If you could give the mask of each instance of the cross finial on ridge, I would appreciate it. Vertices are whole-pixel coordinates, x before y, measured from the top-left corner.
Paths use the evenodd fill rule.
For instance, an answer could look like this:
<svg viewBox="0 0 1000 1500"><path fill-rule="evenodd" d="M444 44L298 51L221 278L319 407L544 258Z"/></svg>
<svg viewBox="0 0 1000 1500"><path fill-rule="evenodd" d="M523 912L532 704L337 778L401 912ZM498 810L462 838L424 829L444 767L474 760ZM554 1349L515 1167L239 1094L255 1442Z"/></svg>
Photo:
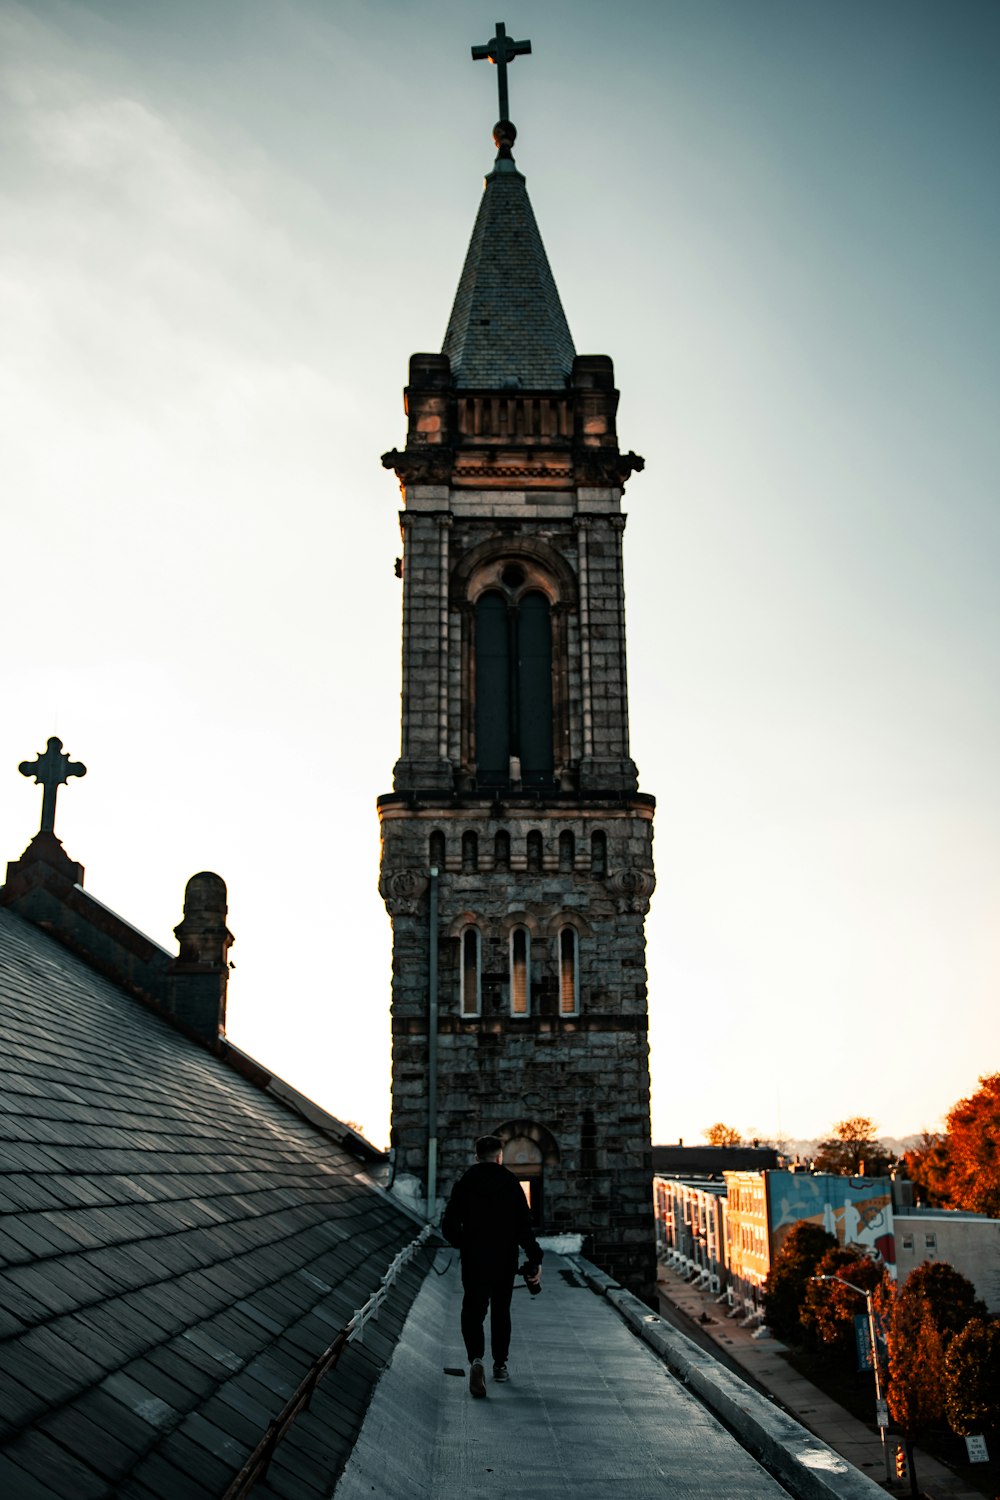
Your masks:
<svg viewBox="0 0 1000 1500"><path fill-rule="evenodd" d="M53 833L57 791L59 785L66 783L71 776L85 776L87 767L81 763L71 762L69 756L63 751L61 738L50 736L45 752L39 754L34 762L21 762L18 769L23 776L35 778L36 783L43 786L43 800L41 832Z"/></svg>
<svg viewBox="0 0 1000 1500"><path fill-rule="evenodd" d="M498 68L499 120L501 124L509 123L509 103L507 77L507 67L517 56L530 54L532 49L530 40L516 41L507 36L504 23L496 22L496 35L486 44L471 46L471 55L473 60L489 60Z"/></svg>

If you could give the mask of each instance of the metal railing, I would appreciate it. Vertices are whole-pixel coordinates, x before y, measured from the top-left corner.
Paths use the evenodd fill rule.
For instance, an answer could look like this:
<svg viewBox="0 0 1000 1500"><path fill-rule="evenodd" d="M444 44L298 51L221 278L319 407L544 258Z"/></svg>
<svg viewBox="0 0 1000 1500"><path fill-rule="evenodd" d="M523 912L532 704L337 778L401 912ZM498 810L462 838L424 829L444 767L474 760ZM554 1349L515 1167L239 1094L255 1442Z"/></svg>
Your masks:
<svg viewBox="0 0 1000 1500"><path fill-rule="evenodd" d="M312 1396L319 1382L337 1364L346 1344L356 1341L364 1343L364 1327L371 1318L377 1322L381 1305L403 1269L433 1233L432 1227L428 1223L415 1239L397 1254L383 1275L378 1289L368 1299L312 1365L303 1380L277 1416L270 1422L263 1437L222 1496L222 1500L240 1500L266 1475L276 1447L300 1412L309 1408Z"/></svg>

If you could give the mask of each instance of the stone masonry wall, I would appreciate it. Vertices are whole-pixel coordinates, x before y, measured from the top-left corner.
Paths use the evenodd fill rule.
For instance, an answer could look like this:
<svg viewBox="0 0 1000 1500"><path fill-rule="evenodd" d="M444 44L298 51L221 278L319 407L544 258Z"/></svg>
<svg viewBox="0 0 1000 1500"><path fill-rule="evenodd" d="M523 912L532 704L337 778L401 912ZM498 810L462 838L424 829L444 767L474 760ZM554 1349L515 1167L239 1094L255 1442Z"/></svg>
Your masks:
<svg viewBox="0 0 1000 1500"><path fill-rule="evenodd" d="M562 763L574 767L573 784L600 790L636 788L636 770L629 757L625 633L621 568L621 540L625 519L616 513L579 516L565 507L567 514L524 519L525 496L518 494L501 503L494 497L483 498L486 515L446 509L407 511L403 518L404 554L402 748L395 776L396 789L443 789L462 768L464 746L469 745L468 639L469 611L455 596L454 573L463 558L492 542L502 546L515 559L525 538L558 556L576 578L577 598L560 604L564 661L557 665L564 677L567 700L567 743L556 746ZM437 494L426 502L441 505Z"/></svg>
<svg viewBox="0 0 1000 1500"><path fill-rule="evenodd" d="M648 1295L652 1277L651 1157L643 918L652 888L651 805L642 803L570 809L506 807L500 819L489 805L411 809L402 806L383 808L383 890L393 917L393 1129L398 1171L424 1179L427 1144L428 917L426 888L414 895L429 867L431 834L444 835L445 856L439 881L438 1167L442 1195L468 1163L474 1136L513 1121L533 1120L555 1139L559 1158L544 1171L544 1226L550 1231L572 1230L592 1236L592 1255L640 1295ZM463 1018L460 1009L460 930L471 921L482 933L482 1015ZM532 932L530 1015L510 1015L509 931L516 921ZM558 930L569 918L579 935L579 1015L558 1014ZM591 872L592 833L604 833L608 853L604 874ZM478 834L478 870L463 869L462 834ZM494 841L499 830L510 836L510 870L495 868ZM527 834L542 832L542 869L528 871ZM560 868L560 832L575 835L573 868Z"/></svg>

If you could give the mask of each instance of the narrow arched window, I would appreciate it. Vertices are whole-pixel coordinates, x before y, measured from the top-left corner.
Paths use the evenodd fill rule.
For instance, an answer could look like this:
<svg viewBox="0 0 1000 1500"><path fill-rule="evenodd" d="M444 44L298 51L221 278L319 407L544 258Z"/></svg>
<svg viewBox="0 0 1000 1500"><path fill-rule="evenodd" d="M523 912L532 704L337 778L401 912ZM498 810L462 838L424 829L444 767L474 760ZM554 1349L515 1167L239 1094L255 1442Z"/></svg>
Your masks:
<svg viewBox="0 0 1000 1500"><path fill-rule="evenodd" d="M575 928L565 927L559 933L559 959L560 1015L576 1015L579 1010L578 937Z"/></svg>
<svg viewBox="0 0 1000 1500"><path fill-rule="evenodd" d="M559 834L559 868L561 872L572 872L575 864L575 838L572 831L565 830Z"/></svg>
<svg viewBox="0 0 1000 1500"><path fill-rule="evenodd" d="M551 606L544 592L530 590L518 597L516 591L526 581L523 569L515 563L504 569L502 580L510 593L492 589L481 595L475 605L475 715L477 777L481 785L504 785L517 776L527 786L551 785L554 770Z"/></svg>
<svg viewBox="0 0 1000 1500"><path fill-rule="evenodd" d="M517 611L517 753L520 757L522 783L527 786L543 784L551 780L553 771L552 650L550 607L547 598L539 592L530 592L523 597Z"/></svg>
<svg viewBox="0 0 1000 1500"><path fill-rule="evenodd" d="M461 938L461 1015L468 1017L478 1016L481 1012L481 941L479 929L474 926L464 928Z"/></svg>
<svg viewBox="0 0 1000 1500"><path fill-rule="evenodd" d="M596 876L605 876L607 871L607 847L606 834L602 831L596 831L591 838L591 873Z"/></svg>
<svg viewBox="0 0 1000 1500"><path fill-rule="evenodd" d="M439 872L443 872L445 863L445 838L443 832L436 830L431 833L429 841L429 863L432 868L436 868Z"/></svg>
<svg viewBox="0 0 1000 1500"><path fill-rule="evenodd" d="M482 595L476 605L475 691L476 695L476 755L478 779L484 785L505 784L509 779L511 754L510 647L507 599L500 593L491 591Z"/></svg>
<svg viewBox="0 0 1000 1500"><path fill-rule="evenodd" d="M543 845L541 832L534 830L527 834L527 868L529 872L538 873L542 871L543 863Z"/></svg>
<svg viewBox="0 0 1000 1500"><path fill-rule="evenodd" d="M510 992L511 1014L515 1016L525 1016L529 1014L530 1006L530 934L525 927L516 927L511 931L510 944Z"/></svg>
<svg viewBox="0 0 1000 1500"><path fill-rule="evenodd" d="M474 873L478 871L478 834L474 831L465 831L462 836L462 867L463 873Z"/></svg>
<svg viewBox="0 0 1000 1500"><path fill-rule="evenodd" d="M506 830L496 832L494 847L494 860L495 868L500 871L508 871L510 867L510 835Z"/></svg>

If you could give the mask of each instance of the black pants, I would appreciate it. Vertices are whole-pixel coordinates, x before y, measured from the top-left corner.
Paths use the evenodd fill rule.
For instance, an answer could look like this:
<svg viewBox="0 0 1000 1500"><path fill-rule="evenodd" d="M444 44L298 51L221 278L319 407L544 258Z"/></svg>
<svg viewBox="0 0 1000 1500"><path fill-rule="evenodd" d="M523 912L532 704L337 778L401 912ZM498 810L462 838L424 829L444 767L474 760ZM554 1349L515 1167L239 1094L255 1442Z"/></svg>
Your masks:
<svg viewBox="0 0 1000 1500"><path fill-rule="evenodd" d="M483 1358L485 1351L484 1323L488 1307L490 1311L491 1352L494 1363L505 1363L508 1357L511 1332L510 1307L517 1261L491 1262L483 1259L462 1256L462 1278L464 1293L461 1315L461 1329L469 1361Z"/></svg>

